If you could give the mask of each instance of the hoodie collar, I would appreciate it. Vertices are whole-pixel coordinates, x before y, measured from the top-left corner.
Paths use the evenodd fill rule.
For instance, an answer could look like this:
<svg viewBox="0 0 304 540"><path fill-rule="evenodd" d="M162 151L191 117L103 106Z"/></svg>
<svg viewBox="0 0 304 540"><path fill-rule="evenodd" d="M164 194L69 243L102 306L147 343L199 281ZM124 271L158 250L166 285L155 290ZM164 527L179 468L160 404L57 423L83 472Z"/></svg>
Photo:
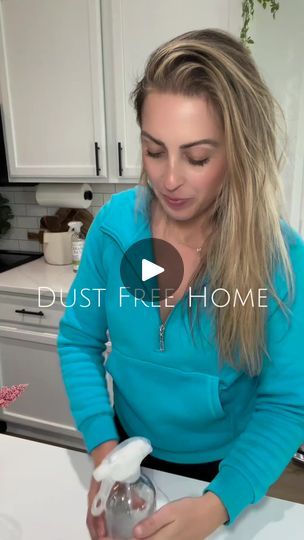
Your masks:
<svg viewBox="0 0 304 540"><path fill-rule="evenodd" d="M99 226L100 230L108 234L115 239L123 251L126 251L131 245L140 240L152 237L150 221L150 211L151 201L153 197L153 192L149 186L138 185L133 188L112 195L108 209L104 216L102 221Z"/></svg>

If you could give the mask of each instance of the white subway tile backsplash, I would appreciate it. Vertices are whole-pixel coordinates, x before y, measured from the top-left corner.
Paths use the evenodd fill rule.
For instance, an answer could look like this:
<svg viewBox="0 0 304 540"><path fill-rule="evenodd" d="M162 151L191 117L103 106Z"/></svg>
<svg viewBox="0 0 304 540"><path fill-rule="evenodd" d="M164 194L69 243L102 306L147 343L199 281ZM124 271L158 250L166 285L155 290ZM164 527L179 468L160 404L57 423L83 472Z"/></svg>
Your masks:
<svg viewBox="0 0 304 540"><path fill-rule="evenodd" d="M38 183L36 186L23 186L22 189L23 191L28 192L36 192L37 187Z"/></svg>
<svg viewBox="0 0 304 540"><path fill-rule="evenodd" d="M134 187L134 186L138 183L134 181L134 183L122 183L120 184L116 183L116 192L120 192Z"/></svg>
<svg viewBox="0 0 304 540"><path fill-rule="evenodd" d="M46 215L55 215L55 214L58 209L59 208L49 207L48 206Z"/></svg>
<svg viewBox="0 0 304 540"><path fill-rule="evenodd" d="M11 227L7 233L5 235L5 239L9 240L13 239L20 240L27 240L27 229L23 228Z"/></svg>
<svg viewBox="0 0 304 540"><path fill-rule="evenodd" d="M14 216L26 216L26 205L22 204L13 204L15 203L11 204L10 203L10 207Z"/></svg>
<svg viewBox="0 0 304 540"><path fill-rule="evenodd" d="M40 226L39 225L40 220L36 217L17 217L17 226L22 228L33 229L33 228L36 229Z"/></svg>
<svg viewBox="0 0 304 540"><path fill-rule="evenodd" d="M5 239L5 236L4 236L0 238L0 249L11 250L19 250L19 241L17 240L9 239Z"/></svg>
<svg viewBox="0 0 304 540"><path fill-rule="evenodd" d="M14 185L14 182L11 182L9 186L4 186L4 189L15 192L27 192L36 191L36 185L32 186L24 184L25 185L20 186Z"/></svg>
<svg viewBox="0 0 304 540"><path fill-rule="evenodd" d="M39 217L44 216L48 214L48 208L40 206L37 204L35 205L27 205L27 209L26 209L28 217L29 216L37 216Z"/></svg>
<svg viewBox="0 0 304 540"><path fill-rule="evenodd" d="M104 194L103 196L104 204L106 204L106 202L107 202L111 199L112 195L108 194Z"/></svg>
<svg viewBox="0 0 304 540"><path fill-rule="evenodd" d="M90 209L93 216L95 217L99 211L100 211L101 207L91 207Z"/></svg>
<svg viewBox="0 0 304 540"><path fill-rule="evenodd" d="M15 203L32 204L37 204L35 194L35 192L26 191L28 192L20 191L16 191L15 194Z"/></svg>
<svg viewBox="0 0 304 540"><path fill-rule="evenodd" d="M104 195L100 193L94 193L93 195L92 206L102 206L104 203L104 198L103 200Z"/></svg>
<svg viewBox="0 0 304 540"><path fill-rule="evenodd" d="M11 227L17 227L17 218L15 215L13 218L9 220Z"/></svg>
<svg viewBox="0 0 304 540"><path fill-rule="evenodd" d="M27 239L27 235L28 231L35 232L39 231L41 217L45 215L53 215L57 212L58 208L54 207L43 207L38 205L36 201L35 194L37 186L11 186L0 187L0 193L5 197L9 199L9 204L15 217L10 220L11 228L5 235L0 238L0 249L42 252L44 247L37 241ZM93 203L87 210L95 217L102 207L111 197L113 193L119 192L134 187L136 182L132 183L111 183L91 184L93 193Z"/></svg>
<svg viewBox="0 0 304 540"><path fill-rule="evenodd" d="M4 191L2 187L0 185L0 193L3 197L7 199L9 203L13 203L14 202L14 198L15 194L13 191Z"/></svg>
<svg viewBox="0 0 304 540"><path fill-rule="evenodd" d="M114 183L110 184L96 184L92 185L92 189L94 194L97 193L115 193L116 189L115 188L116 184Z"/></svg>
<svg viewBox="0 0 304 540"><path fill-rule="evenodd" d="M20 240L19 243L19 249L22 251L30 251L41 252L43 251L43 247L42 246L39 242L37 239L37 241L33 240Z"/></svg>

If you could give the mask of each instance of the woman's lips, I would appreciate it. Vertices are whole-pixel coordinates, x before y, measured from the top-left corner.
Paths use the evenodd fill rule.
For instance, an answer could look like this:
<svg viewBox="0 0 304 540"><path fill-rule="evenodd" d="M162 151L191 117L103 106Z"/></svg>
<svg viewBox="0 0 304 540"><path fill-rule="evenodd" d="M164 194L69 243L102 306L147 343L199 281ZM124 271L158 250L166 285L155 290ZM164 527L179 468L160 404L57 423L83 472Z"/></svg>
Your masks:
<svg viewBox="0 0 304 540"><path fill-rule="evenodd" d="M184 199L170 198L164 195L163 196L167 204L173 208L179 208L183 206L191 200L192 199Z"/></svg>

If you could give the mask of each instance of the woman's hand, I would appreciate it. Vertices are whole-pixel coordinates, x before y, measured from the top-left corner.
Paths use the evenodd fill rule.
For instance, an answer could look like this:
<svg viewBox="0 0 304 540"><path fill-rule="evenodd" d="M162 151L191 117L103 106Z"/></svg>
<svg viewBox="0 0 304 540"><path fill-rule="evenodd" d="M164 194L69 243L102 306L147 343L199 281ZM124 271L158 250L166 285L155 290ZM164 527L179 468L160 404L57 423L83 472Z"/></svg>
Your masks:
<svg viewBox="0 0 304 540"><path fill-rule="evenodd" d="M99 490L101 483L96 481L92 475L91 483L88 494L88 505L86 523L92 540L101 540L106 536L105 531L104 515L103 513L99 516L93 516L91 512L91 507L95 496Z"/></svg>
<svg viewBox="0 0 304 540"><path fill-rule="evenodd" d="M91 482L88 494L88 505L86 523L92 540L108 540L106 536L106 529L104 519L104 512L99 516L92 516L91 510L92 504L95 496L98 492L100 488L101 482L97 482L93 475L91 481ZM117 445L119 441L113 440L114 441L109 441L99 446L92 451L91 456L93 459L95 469L99 465L109 452L111 452Z"/></svg>
<svg viewBox="0 0 304 540"><path fill-rule="evenodd" d="M136 526L133 533L135 539L162 540L203 540L229 519L228 515L224 506L219 498L211 492L208 492L202 496L195 498L185 498L175 501L164 506L159 510Z"/></svg>

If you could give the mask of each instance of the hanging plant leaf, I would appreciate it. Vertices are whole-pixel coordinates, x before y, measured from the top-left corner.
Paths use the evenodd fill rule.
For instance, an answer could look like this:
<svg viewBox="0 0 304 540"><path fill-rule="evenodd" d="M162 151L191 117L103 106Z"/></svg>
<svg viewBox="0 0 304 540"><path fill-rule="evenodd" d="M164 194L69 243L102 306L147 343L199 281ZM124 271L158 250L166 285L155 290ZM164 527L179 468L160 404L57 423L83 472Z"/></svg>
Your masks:
<svg viewBox="0 0 304 540"><path fill-rule="evenodd" d="M270 6L270 10L274 18L280 6L278 1L274 0L243 0L242 3L242 12L243 26L240 33L240 37L245 46L248 46L254 43L254 40L248 35L250 22L253 19L255 10L255 3L256 1L265 9Z"/></svg>

